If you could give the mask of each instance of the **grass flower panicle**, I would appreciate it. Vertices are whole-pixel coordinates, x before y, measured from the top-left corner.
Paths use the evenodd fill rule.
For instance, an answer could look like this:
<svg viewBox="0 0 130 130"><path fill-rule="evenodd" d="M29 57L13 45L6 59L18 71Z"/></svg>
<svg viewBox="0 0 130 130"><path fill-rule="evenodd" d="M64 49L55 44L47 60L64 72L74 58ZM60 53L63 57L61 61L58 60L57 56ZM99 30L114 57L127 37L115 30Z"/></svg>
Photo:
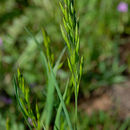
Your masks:
<svg viewBox="0 0 130 130"><path fill-rule="evenodd" d="M79 53L80 44L79 33L79 22L77 16L76 18L76 13L74 0L64 0L64 6L60 1L60 5L63 15L63 22L64 28L61 24L61 29L62 35L65 41L66 45L68 49L68 65L71 72L71 81L73 85L74 89L75 97L75 129L77 129L77 125L76 127L77 121L77 108L78 102L77 104L78 97L79 85L82 73L83 61L83 57L80 58Z"/></svg>

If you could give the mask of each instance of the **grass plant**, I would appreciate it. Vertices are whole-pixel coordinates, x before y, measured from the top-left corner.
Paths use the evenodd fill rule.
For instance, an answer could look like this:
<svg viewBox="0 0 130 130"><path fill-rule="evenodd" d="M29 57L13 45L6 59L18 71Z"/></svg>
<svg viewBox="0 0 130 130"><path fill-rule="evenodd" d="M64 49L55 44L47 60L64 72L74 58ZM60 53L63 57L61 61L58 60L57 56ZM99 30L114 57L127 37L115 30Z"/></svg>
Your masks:
<svg viewBox="0 0 130 130"><path fill-rule="evenodd" d="M61 31L63 38L65 42L65 46L58 59L55 64L54 59L54 55L51 50L50 47L50 43L51 43L50 39L45 30L46 29L42 29L44 48L43 46L33 35L27 28L26 30L28 33L34 40L40 53L41 59L43 66L44 70L46 70L47 84L47 93L45 105L40 115L39 110L39 108L37 102L35 109L32 109L30 99L30 91L29 87L25 87L25 84L23 76L21 74L19 68L17 74L17 79L15 76L14 80L14 83L16 95L17 100L21 111L29 128L31 129L36 128L34 129L40 130L41 128L47 130L50 128L51 124L51 120L53 113L53 107L55 98L54 93L55 95L55 89L56 91L60 101L56 116L55 117L54 126L53 126L55 130L57 129L61 129L61 124L65 123L64 122L60 122L60 117L62 110L63 109L65 116L66 117L64 121L67 122L68 126L67 129L72 130L74 129L77 130L78 106L78 96L79 86L81 78L82 73L83 61L83 57L80 58L79 51L80 46L79 33L79 25L75 10L74 1L72 0L64 0L63 4L60 1L60 5L63 15L63 24L64 26L61 25ZM66 50L67 47L67 51L68 57L67 56L68 65L71 75L70 79L67 81L63 96L62 96L60 88L58 82L56 78L57 72L60 67L62 67L63 62L62 64L61 60ZM67 93L69 84L71 84L71 91L74 92L75 98L75 121L74 126L73 128L66 105L65 100Z"/></svg>

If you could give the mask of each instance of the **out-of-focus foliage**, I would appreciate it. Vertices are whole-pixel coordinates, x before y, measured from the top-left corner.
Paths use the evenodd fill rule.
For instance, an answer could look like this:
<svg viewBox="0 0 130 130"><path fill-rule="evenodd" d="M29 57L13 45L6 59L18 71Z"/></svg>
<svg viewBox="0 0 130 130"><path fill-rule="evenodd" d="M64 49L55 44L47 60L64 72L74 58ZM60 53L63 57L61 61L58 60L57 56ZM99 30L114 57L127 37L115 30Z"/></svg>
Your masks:
<svg viewBox="0 0 130 130"><path fill-rule="evenodd" d="M23 72L25 80L30 86L32 90L33 95L42 103L46 94L43 90L46 87L41 85L45 82L44 72L41 65L39 53L36 45L33 40L28 34L25 30L25 27L32 31L39 42L43 42L41 30L42 27L46 27L46 29L52 41L50 46L52 50L55 55L54 59L57 59L64 44L62 38L59 25L60 21L62 21L61 17L62 15L59 6L59 0L0 0L0 37L2 40L2 45L0 45L0 109L6 109L8 113L0 110L1 116L0 129L5 128L4 123L9 118L10 122L15 129L23 129L23 125L17 125L13 122L20 122L24 118L19 114L16 116L17 111L12 104L5 104L1 97L4 96L12 99L12 103L15 104L14 91L12 83L12 78L15 72L17 67L20 67ZM117 10L117 7L121 0L81 0L76 0L76 9L78 13L79 21L80 38L81 48L80 50L82 55L84 55L84 66L83 75L81 83L80 92L84 95L91 95L91 92L98 88L98 87L107 86L124 81L125 79L122 73L124 70L130 73L130 54L127 55L126 60L126 64L122 64L120 61L120 53L119 46L125 44L129 40L128 37L130 34L130 11L124 13ZM62 79L63 81L67 79L66 65L64 65L64 69L59 69L57 76L59 80ZM130 0L125 0L129 8L130 4ZM10 118L6 115L11 115Z"/></svg>
<svg viewBox="0 0 130 130"><path fill-rule="evenodd" d="M120 75L124 68L123 65L120 69L119 60L119 53L118 49L120 42L119 43L120 34L124 33L129 35L129 13L121 13L117 11L117 6L120 1L115 1L111 0L107 1L85 0L82 2L77 1L77 7L79 13L80 21L81 50L85 57L84 77L86 86L92 89L101 85L105 85L109 83L118 82L122 81L123 79ZM52 40L54 51L56 51L62 47L61 41L61 36L59 27L60 15L59 8L57 8L58 4L56 0L52 2L44 0L34 1L10 1L1 1L1 5L0 7L1 13L0 17L1 21L0 25L1 27L0 33L4 43L1 49L1 53L2 64L7 71L2 73L13 72L18 65L25 70L25 78L28 78L28 82L31 83L40 82L39 80L42 75L38 71L40 67L38 61L39 58L37 56L36 47L31 39L27 34L24 29L25 26L36 33L38 39L41 39L41 35L39 32L42 26L45 26L49 34L54 34L50 36ZM10 83L11 74L9 73L7 78L9 81L5 84ZM89 80L86 85L86 79ZM113 62L115 64L110 64ZM114 71L111 69L113 67ZM96 86L94 85L96 81ZM36 69L32 69L35 67ZM116 70L114 69L116 66ZM37 77L35 76L37 73ZM12 93L12 91L9 92Z"/></svg>
<svg viewBox="0 0 130 130"><path fill-rule="evenodd" d="M107 130L107 129L118 130L116 129L123 130L129 128L130 128L130 119L125 120L127 121L122 122L118 121L117 115L115 113L113 117L107 113L106 113L102 111L98 111L100 112L96 112L94 113L90 116L85 115L85 116L81 114L80 119L80 124L83 124L80 127L80 129L85 130L87 129L88 130L94 129L95 130L95 129L100 130L100 129ZM81 120L84 118L86 120ZM86 116L88 117L85 117Z"/></svg>
<svg viewBox="0 0 130 130"><path fill-rule="evenodd" d="M129 28L128 22L129 24L129 13L124 13L124 14L117 11L117 6L119 2L120 1L115 1L111 0L107 1L100 0L102 1L91 0L93 1L87 1L87 0L82 3L82 2L77 4L80 5L79 9L81 9L80 14L80 23L81 37L82 41L81 42L82 48L81 50L83 51L86 58L85 61L86 62L84 70L85 71L85 75L83 78L88 81L86 85L90 91L100 86L103 86L108 84L111 85L111 84L120 82L125 79L119 74L124 71L125 67L124 65L119 65L119 45L121 44L119 40L120 40L120 35L124 33L128 35L130 32L125 30Z"/></svg>

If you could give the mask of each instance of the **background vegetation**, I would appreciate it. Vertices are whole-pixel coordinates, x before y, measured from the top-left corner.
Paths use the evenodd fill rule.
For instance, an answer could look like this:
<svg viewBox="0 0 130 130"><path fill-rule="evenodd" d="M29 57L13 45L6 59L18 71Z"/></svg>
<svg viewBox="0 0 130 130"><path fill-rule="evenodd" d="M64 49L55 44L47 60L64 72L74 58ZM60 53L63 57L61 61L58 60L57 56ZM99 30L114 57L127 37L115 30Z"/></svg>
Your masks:
<svg viewBox="0 0 130 130"><path fill-rule="evenodd" d="M54 56L54 60L57 60L64 46L64 42L59 25L62 23L62 14L60 9L58 0L0 0L0 129L6 129L7 125L13 130L17 129L22 130L27 128L27 126L17 104L14 87L13 86L13 77L19 67L25 79L26 85L27 83L31 90L31 100L35 102L37 101L40 109L42 108L46 100L46 75L41 63L40 54L36 44L32 37L26 32L25 27L31 32L40 43L43 43L43 38L41 28L45 27L51 40L50 46ZM130 0L125 0L128 6L128 10L124 12L120 11L118 7L121 1L119 0L76 0L76 7L77 15L79 18L80 42L80 55L84 55L84 65L82 78L79 93L79 101L86 101L83 99L88 99L93 97L93 93L100 88L104 88L110 89L113 84L124 82L124 81L129 79L130 71L130 52L129 48L130 40L130 13L129 8L130 4ZM78 113L78 126L79 130L94 129L119 129L123 130L128 127L130 123L128 119L121 121L115 111L113 116L108 112L98 111L89 116L82 111L79 104ZM67 81L69 71L67 64L66 55L62 58L63 66L57 71L57 77L59 84L65 86L64 81ZM72 95L70 104L68 107L68 111L73 121L73 112L74 100ZM50 123L54 124L53 119L55 115L56 109L59 103L58 97L55 94L53 117ZM64 87L59 88L63 94L64 91Z"/></svg>

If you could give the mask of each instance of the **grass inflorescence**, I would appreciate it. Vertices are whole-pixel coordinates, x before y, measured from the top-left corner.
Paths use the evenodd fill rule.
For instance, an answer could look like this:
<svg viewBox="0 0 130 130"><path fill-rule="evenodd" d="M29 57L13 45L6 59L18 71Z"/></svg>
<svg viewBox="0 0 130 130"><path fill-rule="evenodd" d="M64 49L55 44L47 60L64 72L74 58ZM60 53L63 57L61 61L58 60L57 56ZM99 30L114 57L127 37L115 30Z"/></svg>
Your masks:
<svg viewBox="0 0 130 130"><path fill-rule="evenodd" d="M62 25L61 24L61 29L62 35L64 39L67 46L68 54L68 65L72 76L71 77L71 81L73 85L74 89L75 97L75 129L77 129L77 125L76 127L77 121L77 113L78 97L79 85L82 73L83 59L83 57L80 58L79 53L80 44L79 33L79 24L78 20L76 16L76 13L74 3L75 5L74 0L64 0L64 6L60 1L60 5L63 15L63 21L64 29Z"/></svg>

